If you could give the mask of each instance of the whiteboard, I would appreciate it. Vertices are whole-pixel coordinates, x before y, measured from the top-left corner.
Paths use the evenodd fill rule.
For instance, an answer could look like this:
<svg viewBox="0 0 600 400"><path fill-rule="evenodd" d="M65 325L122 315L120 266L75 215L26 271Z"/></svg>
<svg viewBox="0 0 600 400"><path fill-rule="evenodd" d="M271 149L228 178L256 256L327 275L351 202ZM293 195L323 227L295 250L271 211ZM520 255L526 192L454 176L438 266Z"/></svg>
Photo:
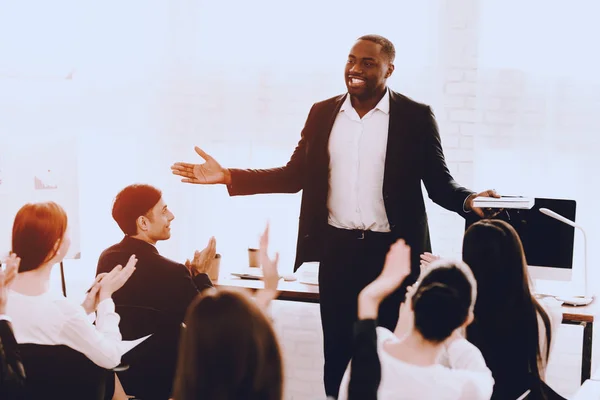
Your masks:
<svg viewBox="0 0 600 400"><path fill-rule="evenodd" d="M16 213L24 204L32 202L54 201L64 208L68 216L68 227L71 240L71 246L65 258L78 260L81 256L79 190L78 177L78 153L77 138L51 134L44 136L18 135L10 135L1 134L0 142L0 255L7 255L11 248L12 227Z"/></svg>

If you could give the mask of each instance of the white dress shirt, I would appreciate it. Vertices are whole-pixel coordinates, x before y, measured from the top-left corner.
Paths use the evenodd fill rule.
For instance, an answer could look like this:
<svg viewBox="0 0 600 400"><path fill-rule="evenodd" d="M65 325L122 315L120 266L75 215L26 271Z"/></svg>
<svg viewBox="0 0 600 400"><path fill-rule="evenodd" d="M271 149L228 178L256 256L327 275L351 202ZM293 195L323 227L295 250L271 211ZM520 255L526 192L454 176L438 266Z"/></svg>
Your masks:
<svg viewBox="0 0 600 400"><path fill-rule="evenodd" d="M390 103L389 89L376 107L361 118L351 104L350 95L347 95L334 122L329 141L330 164L329 169L328 223L336 228L370 230L380 232L389 232L390 228L383 199L383 183L388 135Z"/></svg>
<svg viewBox="0 0 600 400"><path fill-rule="evenodd" d="M407 363L390 355L384 347L385 342L399 341L400 339L387 329L382 327L377 327L377 350L381 365L381 380L377 396L378 400L418 400L425 399L448 400L488 400L492 396L494 381L491 372L486 365L480 350L465 339L458 339L452 342L446 350L448 366L438 364L429 366L419 366ZM338 399L345 400L348 396L348 386L350 378L350 364L343 378Z"/></svg>
<svg viewBox="0 0 600 400"><path fill-rule="evenodd" d="M97 307L96 326L93 325L82 306L71 301L58 293L50 291L38 296L29 296L10 290L7 305L7 314L11 317L14 334L18 343L28 343L44 345L65 345L85 355L96 364L107 369L116 367L121 361L122 354L128 350L127 342L123 342L118 325L121 318L115 312L115 306L112 299L103 300Z"/></svg>

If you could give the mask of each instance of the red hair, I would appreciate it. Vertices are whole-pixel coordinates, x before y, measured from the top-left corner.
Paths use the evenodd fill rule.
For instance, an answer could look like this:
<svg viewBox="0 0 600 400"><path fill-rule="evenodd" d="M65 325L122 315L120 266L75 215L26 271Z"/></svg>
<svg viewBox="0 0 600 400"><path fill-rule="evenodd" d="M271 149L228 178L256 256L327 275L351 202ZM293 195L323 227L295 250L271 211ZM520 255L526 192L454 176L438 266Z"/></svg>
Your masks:
<svg viewBox="0 0 600 400"><path fill-rule="evenodd" d="M41 266L41 265L55 257L61 244L67 229L67 214L61 206L53 202L26 204L18 211L14 221L12 233L12 252L21 258L19 272L24 272L34 270Z"/></svg>

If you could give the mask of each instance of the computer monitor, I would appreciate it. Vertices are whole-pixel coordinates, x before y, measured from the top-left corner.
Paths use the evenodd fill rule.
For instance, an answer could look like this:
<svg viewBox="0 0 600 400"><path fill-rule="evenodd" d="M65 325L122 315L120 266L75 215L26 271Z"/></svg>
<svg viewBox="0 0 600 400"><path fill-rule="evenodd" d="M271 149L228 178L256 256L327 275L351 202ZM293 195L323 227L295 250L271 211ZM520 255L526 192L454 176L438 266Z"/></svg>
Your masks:
<svg viewBox="0 0 600 400"><path fill-rule="evenodd" d="M574 239L575 235L574 228L540 212L539 208L547 208L575 222L576 212L576 201L565 199L535 198L535 205L530 210L516 209L506 209L494 219L502 219L511 225L519 235L523 245L529 269L530 276L534 279L565 281L571 280L573 267ZM468 216L465 229L478 220L478 217Z"/></svg>

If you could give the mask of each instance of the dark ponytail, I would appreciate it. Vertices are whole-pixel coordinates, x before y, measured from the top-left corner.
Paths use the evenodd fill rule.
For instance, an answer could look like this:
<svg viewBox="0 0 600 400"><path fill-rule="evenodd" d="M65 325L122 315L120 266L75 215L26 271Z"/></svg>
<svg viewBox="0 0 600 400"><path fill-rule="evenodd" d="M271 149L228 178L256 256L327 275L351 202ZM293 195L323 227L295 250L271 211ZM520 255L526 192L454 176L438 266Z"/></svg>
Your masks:
<svg viewBox="0 0 600 400"><path fill-rule="evenodd" d="M444 262L446 264L437 267L433 266L427 275L422 280L412 298L412 306L414 313L414 321L415 327L426 340L437 343L443 342L458 328L465 323L472 309L473 289L470 279L465 275L464 268L459 268L453 263ZM468 267L464 266L469 273Z"/></svg>

